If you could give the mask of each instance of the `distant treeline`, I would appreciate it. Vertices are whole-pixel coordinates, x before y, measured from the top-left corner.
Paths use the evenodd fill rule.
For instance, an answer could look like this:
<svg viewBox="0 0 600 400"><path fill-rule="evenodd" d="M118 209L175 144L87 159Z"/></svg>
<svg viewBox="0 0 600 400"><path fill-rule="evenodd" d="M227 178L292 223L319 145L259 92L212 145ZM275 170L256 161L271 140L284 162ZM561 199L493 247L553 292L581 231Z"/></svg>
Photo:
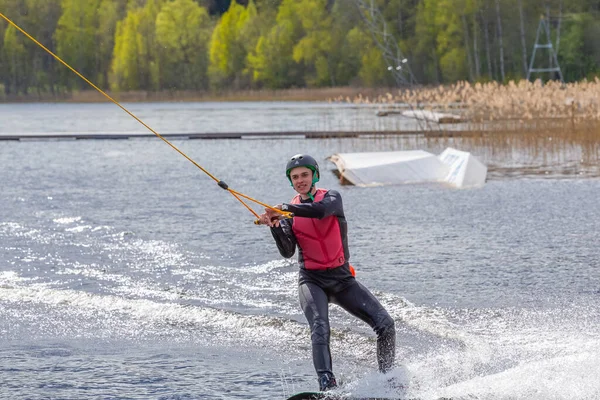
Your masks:
<svg viewBox="0 0 600 400"><path fill-rule="evenodd" d="M405 55L417 81L422 84L452 83L460 80L505 82L526 77L541 15L549 22L552 40L565 81L576 81L600 75L600 0L254 0L241 1L211 0L0 0L0 11L101 88L116 91L144 90L273 89L356 85L364 87L394 86L394 79L357 4L361 2L378 8L386 20L386 32L392 35ZM4 20L0 18L0 90L9 95L36 93L60 93L88 88L86 84ZM538 48L534 67L547 68L550 61L548 49ZM540 44L548 41L543 33Z"/></svg>

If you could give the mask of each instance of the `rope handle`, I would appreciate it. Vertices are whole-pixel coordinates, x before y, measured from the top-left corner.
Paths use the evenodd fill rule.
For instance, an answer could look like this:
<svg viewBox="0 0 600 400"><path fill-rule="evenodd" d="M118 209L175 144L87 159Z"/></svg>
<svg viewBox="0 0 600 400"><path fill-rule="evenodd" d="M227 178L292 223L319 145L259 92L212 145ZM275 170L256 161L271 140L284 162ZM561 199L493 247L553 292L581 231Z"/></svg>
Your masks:
<svg viewBox="0 0 600 400"><path fill-rule="evenodd" d="M274 217L271 218L271 221L278 220L289 219L294 217L294 214L289 212L284 211L271 207L267 207L270 209L279 213L281 215ZM254 221L255 226L256 225L263 225L262 220L258 219Z"/></svg>

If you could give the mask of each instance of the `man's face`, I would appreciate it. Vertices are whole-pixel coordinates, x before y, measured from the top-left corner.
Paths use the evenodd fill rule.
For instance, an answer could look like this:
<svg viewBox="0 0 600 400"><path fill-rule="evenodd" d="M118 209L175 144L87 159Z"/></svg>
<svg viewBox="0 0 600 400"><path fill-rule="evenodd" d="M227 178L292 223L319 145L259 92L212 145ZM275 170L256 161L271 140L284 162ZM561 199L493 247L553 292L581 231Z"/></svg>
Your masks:
<svg viewBox="0 0 600 400"><path fill-rule="evenodd" d="M298 193L306 195L310 190L312 183L313 174L312 170L306 167L296 167L290 171L290 176L293 187Z"/></svg>

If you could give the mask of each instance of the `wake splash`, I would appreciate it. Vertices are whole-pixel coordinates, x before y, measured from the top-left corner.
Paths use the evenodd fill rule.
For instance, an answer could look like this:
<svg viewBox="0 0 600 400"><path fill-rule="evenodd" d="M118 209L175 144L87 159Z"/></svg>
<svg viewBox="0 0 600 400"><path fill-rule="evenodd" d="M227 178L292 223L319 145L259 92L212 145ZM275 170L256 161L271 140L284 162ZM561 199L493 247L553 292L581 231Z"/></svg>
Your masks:
<svg viewBox="0 0 600 400"><path fill-rule="evenodd" d="M600 398L600 318L600 306L592 299L564 307L543 310L503 309L457 310L402 306L393 310L399 329L398 339L402 342L402 335L414 335L414 346L397 347L399 367L386 375L368 373L356 378L348 389L358 396L415 398L426 400L448 399L481 400L593 400ZM398 391L398 381L408 389Z"/></svg>
<svg viewBox="0 0 600 400"><path fill-rule="evenodd" d="M583 352L561 357L556 357L538 361L522 362L518 365L503 372L474 378L438 390L446 397L461 399L465 398L474 399L527 399L531 400L594 399L600 398L600 369L598 365L598 361L600 354L596 352ZM600 344L599 340L595 342L596 348Z"/></svg>

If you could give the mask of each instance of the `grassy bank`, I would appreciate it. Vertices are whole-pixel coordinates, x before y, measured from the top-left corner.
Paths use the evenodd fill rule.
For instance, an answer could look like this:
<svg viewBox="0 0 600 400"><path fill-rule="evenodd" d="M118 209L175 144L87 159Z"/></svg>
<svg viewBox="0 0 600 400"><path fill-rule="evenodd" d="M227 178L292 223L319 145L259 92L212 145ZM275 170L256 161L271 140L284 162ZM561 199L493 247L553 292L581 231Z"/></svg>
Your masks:
<svg viewBox="0 0 600 400"><path fill-rule="evenodd" d="M336 88L329 88L270 90L265 89L257 90L194 91L169 91L153 92L141 91L119 92L106 92L119 102L175 102L179 101L194 102L207 102L226 101L231 102L242 101L328 101L332 99L371 98L377 98L397 89L379 88L334 87ZM85 103L103 102L108 101L102 94L92 89L88 90L57 94L43 93L32 93L24 95L6 95L0 90L0 102L6 103L19 102L62 102Z"/></svg>

